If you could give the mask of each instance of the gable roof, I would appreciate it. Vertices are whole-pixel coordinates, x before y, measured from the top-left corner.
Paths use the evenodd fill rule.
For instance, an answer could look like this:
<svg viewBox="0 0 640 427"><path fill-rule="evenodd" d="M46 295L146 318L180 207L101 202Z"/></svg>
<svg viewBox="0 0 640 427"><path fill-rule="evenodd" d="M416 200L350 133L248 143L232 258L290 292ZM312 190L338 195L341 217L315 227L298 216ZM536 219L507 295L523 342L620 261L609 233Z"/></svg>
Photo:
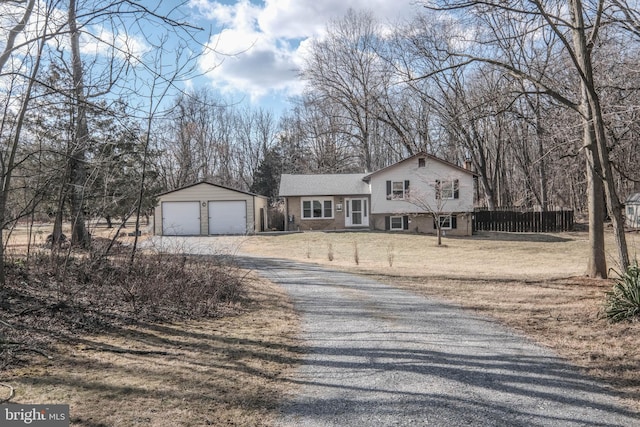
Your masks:
<svg viewBox="0 0 640 427"><path fill-rule="evenodd" d="M293 174L283 174L280 181L279 196L283 197L294 196L349 195L355 195L370 194L370 189L369 184L363 181L366 174L317 174L313 175Z"/></svg>
<svg viewBox="0 0 640 427"><path fill-rule="evenodd" d="M640 193L633 193L635 194L630 194L625 201L626 204L640 204Z"/></svg>
<svg viewBox="0 0 640 427"><path fill-rule="evenodd" d="M431 160L436 161L443 164L455 169L474 176L477 176L477 173L454 164L429 154L425 152L420 152L409 157L378 170L369 174L365 175L363 179L368 182L372 176L401 164L412 160L419 157L427 158Z"/></svg>
<svg viewBox="0 0 640 427"><path fill-rule="evenodd" d="M204 180L188 185L172 190L161 193L155 196L158 197L189 188L202 184L206 184L213 187L216 187L236 192L256 197L266 198L268 197L257 194L237 189L226 186L221 185L212 183Z"/></svg>

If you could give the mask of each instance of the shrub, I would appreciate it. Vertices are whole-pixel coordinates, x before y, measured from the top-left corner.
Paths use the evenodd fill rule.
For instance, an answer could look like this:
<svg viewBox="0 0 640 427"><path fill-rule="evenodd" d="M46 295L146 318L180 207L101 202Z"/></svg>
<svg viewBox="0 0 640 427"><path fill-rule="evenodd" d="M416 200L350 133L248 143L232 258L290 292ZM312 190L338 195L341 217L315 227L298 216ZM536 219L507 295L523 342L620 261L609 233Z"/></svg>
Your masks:
<svg viewBox="0 0 640 427"><path fill-rule="evenodd" d="M624 320L631 320L635 318L640 318L640 268L636 260L624 273L619 273L612 290L606 293L605 312L605 316L613 322L618 322Z"/></svg>

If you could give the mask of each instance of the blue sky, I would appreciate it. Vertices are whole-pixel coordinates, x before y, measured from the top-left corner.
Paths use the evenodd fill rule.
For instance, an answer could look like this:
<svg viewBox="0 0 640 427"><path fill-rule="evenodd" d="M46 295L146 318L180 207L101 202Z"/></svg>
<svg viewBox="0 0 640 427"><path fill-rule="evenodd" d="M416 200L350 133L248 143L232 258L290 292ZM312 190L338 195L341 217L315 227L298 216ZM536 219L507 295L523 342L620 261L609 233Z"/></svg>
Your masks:
<svg viewBox="0 0 640 427"><path fill-rule="evenodd" d="M208 87L220 93L229 103L244 104L273 110L277 116L288 107L288 100L302 92L303 84L298 75L312 40L325 38L328 23L344 16L349 9L372 11L382 24L410 19L417 12L416 0L185 0L179 3L142 0L143 4L163 15L168 13L178 21L185 21L205 29L195 35L198 42L211 48L204 50L194 42L189 47L200 55L197 65L200 76L184 82L186 88ZM86 64L93 64L96 60L108 71L110 66L112 47L116 48L116 56L139 70L138 78L121 82L121 92L139 95L141 103L150 86L140 62L149 63L151 70L157 70L157 50L151 46L158 43L161 31L157 22L133 19L138 15L124 15L113 20L108 16L87 22L81 40L81 49L86 56ZM49 17L51 26L64 26L67 12L61 9L47 10L43 1L38 0L27 30L30 39L38 33L45 16ZM0 2L0 48L9 28L22 16L24 5L12 2L8 3ZM163 58L164 68L169 71L176 62L172 57L181 36L174 34L165 42L166 54ZM64 49L69 41L64 35L50 42L53 48L58 42ZM28 38L22 35L16 46ZM89 1L86 7L93 7L97 3ZM26 48L20 50L16 56L26 53Z"/></svg>
<svg viewBox="0 0 640 427"><path fill-rule="evenodd" d="M191 0L187 3L193 22L205 28L211 28L212 35L208 43L217 53L206 54L200 60L200 70L209 70L205 76L190 84L196 86L207 85L236 101L248 102L253 105L280 110L286 106L287 99L301 93L303 84L298 77L298 71L302 65L304 56L312 39L324 37L328 23L345 15L349 8L358 10L362 9L371 10L383 24L411 18L416 12L415 0L247 0L233 1Z"/></svg>

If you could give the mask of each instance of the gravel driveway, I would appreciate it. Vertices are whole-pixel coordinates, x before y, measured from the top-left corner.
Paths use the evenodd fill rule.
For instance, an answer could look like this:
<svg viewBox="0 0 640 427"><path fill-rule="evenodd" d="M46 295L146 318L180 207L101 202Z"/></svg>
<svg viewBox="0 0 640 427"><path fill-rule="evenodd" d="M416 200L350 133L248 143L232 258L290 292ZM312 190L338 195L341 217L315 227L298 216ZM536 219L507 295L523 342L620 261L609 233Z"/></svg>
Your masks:
<svg viewBox="0 0 640 427"><path fill-rule="evenodd" d="M584 377L557 356L491 321L455 307L388 286L365 277L329 270L314 265L280 260L243 258L242 262L259 271L261 275L283 286L292 297L303 318L303 333L310 353L292 381L297 387L283 407L279 426L400 426L404 425L463 426L625 426L640 425L640 418L619 405L611 393L599 384Z"/></svg>
<svg viewBox="0 0 640 427"><path fill-rule="evenodd" d="M303 339L309 351L302 365L289 381L296 386L281 409L280 426L537 426L640 426L640 416L623 408L602 385L579 374L577 370L552 353L488 319L450 305L391 287L366 277L329 270L315 265L281 260L236 256L241 263L284 287L291 296L303 319ZM205 254L238 253L239 240L219 239L214 246L211 239L193 238L186 243L178 238L147 242L161 250Z"/></svg>

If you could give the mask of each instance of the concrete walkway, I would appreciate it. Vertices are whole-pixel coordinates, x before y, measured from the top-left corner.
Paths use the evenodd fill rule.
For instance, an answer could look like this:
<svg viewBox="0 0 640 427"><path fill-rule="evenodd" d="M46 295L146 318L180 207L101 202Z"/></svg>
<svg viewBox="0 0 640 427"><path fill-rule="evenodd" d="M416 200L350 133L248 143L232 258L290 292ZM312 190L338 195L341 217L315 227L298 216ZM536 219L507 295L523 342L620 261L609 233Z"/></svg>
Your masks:
<svg viewBox="0 0 640 427"><path fill-rule="evenodd" d="M639 416L620 406L610 392L594 381L587 379L551 352L485 318L479 317L461 309L409 293L360 276L333 271L313 265L287 261L243 257L239 261L287 289L303 317L303 337L309 350L303 364L291 380L297 387L283 407L280 426L541 426L640 426Z"/></svg>

